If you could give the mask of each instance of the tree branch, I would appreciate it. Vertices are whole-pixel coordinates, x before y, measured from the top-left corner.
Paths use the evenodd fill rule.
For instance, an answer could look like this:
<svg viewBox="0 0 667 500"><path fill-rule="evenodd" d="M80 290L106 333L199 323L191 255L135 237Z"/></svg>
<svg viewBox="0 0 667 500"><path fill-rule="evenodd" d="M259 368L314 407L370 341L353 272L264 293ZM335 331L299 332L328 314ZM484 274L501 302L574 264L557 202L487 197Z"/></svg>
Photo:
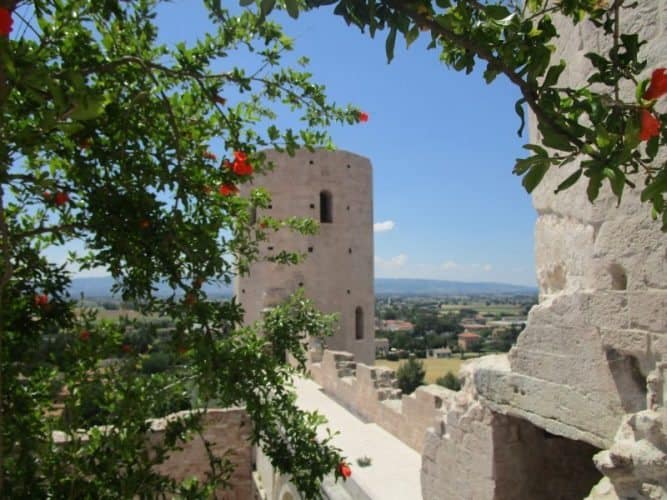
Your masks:
<svg viewBox="0 0 667 500"><path fill-rule="evenodd" d="M572 134L552 117L541 108L538 101L538 90L525 81L517 72L500 58L495 56L492 51L475 43L472 39L459 35L435 22L432 17L424 15L406 6L406 4L398 0L388 0L389 4L395 9L416 21L420 25L426 25L434 32L449 42L470 52L499 70L513 83L517 86L526 102L537 118L558 133L567 137L569 141L580 149L584 147L584 142Z"/></svg>

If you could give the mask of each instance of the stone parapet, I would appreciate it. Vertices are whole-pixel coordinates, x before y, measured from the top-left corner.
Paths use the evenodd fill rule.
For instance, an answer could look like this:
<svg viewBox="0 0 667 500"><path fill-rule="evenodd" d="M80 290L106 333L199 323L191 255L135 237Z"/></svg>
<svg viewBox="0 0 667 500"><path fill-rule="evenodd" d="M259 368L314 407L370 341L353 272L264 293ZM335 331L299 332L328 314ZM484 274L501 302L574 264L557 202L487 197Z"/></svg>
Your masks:
<svg viewBox="0 0 667 500"><path fill-rule="evenodd" d="M424 439L428 428L439 427L442 416L443 401L454 392L436 385L421 386L412 394L405 397L400 390L393 370L382 367L369 366L361 363L356 363L352 354L346 352L325 350L320 362L311 362L309 366L312 378L321 386L325 392L362 419L376 423L412 448L421 453L424 445Z"/></svg>
<svg viewBox="0 0 667 500"><path fill-rule="evenodd" d="M245 500L253 498L253 489L252 474L253 464L252 455L253 451L250 441L251 421L243 408L229 408L227 409L209 409L202 417L202 432L191 439L179 444L180 449L171 452L164 462L156 467L156 472L180 481L193 476L204 481L210 470L209 456L203 441L208 442L210 450L216 457L223 457L231 463L233 470L226 486L216 492L218 498L226 500ZM146 444L149 451L162 442L170 421L181 419L188 416L190 412L178 412L163 418L151 420L149 429L146 436ZM67 435L61 432L53 432L54 444L65 444L68 440ZM101 427L103 432L114 432L112 427ZM86 432L77 437L85 439Z"/></svg>

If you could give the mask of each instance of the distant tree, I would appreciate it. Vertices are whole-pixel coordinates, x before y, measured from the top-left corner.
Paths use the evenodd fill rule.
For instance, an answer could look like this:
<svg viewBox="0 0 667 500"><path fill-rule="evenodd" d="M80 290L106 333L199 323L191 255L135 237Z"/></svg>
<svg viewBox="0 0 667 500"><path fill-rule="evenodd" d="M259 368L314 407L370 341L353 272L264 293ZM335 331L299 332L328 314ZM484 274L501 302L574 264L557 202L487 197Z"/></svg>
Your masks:
<svg viewBox="0 0 667 500"><path fill-rule="evenodd" d="M385 320L394 320L398 319L398 314L396 310L392 308L389 308L384 311L383 315Z"/></svg>
<svg viewBox="0 0 667 500"><path fill-rule="evenodd" d="M399 367L396 373L399 387L405 395L411 394L418 387L424 384L425 371L422 362L414 358L411 358Z"/></svg>
<svg viewBox="0 0 667 500"><path fill-rule="evenodd" d="M469 317L475 317L478 313L478 311L474 309L470 308L464 308L466 307L459 309L459 315L464 318Z"/></svg>
<svg viewBox="0 0 667 500"><path fill-rule="evenodd" d="M461 389L461 384L458 378L449 370L446 374L440 377L436 380L436 384L452 390L457 391Z"/></svg>

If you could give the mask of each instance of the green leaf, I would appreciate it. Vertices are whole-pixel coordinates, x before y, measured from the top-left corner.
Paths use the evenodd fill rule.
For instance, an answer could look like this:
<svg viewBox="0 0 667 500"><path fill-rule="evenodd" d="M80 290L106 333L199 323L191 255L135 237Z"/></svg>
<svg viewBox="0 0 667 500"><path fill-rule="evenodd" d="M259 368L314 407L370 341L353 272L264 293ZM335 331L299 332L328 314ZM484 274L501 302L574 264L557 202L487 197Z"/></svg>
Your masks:
<svg viewBox="0 0 667 500"><path fill-rule="evenodd" d="M394 56L394 50L397 31L396 28L392 28L388 36L387 37L385 46L387 59L389 64L391 62Z"/></svg>
<svg viewBox="0 0 667 500"><path fill-rule="evenodd" d="M298 18L299 12L298 5L296 0L285 0L285 2L286 8L288 13L291 18L296 19Z"/></svg>
<svg viewBox="0 0 667 500"><path fill-rule="evenodd" d="M91 97L85 97L79 100L74 100L74 107L69 116L75 120L90 120L96 118L102 114L106 105L109 101L106 96L93 96Z"/></svg>
<svg viewBox="0 0 667 500"><path fill-rule="evenodd" d="M539 184L548 170L550 165L549 161L539 157L522 179L522 184L529 194L539 185Z"/></svg>
<svg viewBox="0 0 667 500"><path fill-rule="evenodd" d="M649 158L652 160L656 157L658 151L659 143L659 137L655 136L657 137L652 137L647 143L646 148L646 152Z"/></svg>
<svg viewBox="0 0 667 500"><path fill-rule="evenodd" d="M276 0L262 0L260 6L260 12L263 17L266 17L273 9L275 5Z"/></svg>
<svg viewBox="0 0 667 500"><path fill-rule="evenodd" d="M244 7L249 5L255 2L253 1L255 0L240 0L240 5Z"/></svg>
<svg viewBox="0 0 667 500"><path fill-rule="evenodd" d="M528 144L523 146L524 149L534 152L536 155L538 157L546 159L548 158L548 154L546 150L542 147L538 145L534 144Z"/></svg>
<svg viewBox="0 0 667 500"><path fill-rule="evenodd" d="M419 34L419 30L418 26L415 25L414 27L405 33L406 47L409 48L412 43L418 38Z"/></svg>
<svg viewBox="0 0 667 500"><path fill-rule="evenodd" d="M499 20L507 17L511 14L507 7L500 5L492 4L484 7L485 13L490 17L495 20Z"/></svg>
<svg viewBox="0 0 667 500"><path fill-rule="evenodd" d="M565 180L560 183L554 192L556 194L567 189L576 183L581 176L583 171L581 169L577 169L575 172L568 176Z"/></svg>
<svg viewBox="0 0 667 500"><path fill-rule="evenodd" d="M618 168L605 167L602 172L604 177L605 177L609 180L613 193L617 196L619 205L620 203L625 183L625 176L623 172Z"/></svg>
<svg viewBox="0 0 667 500"><path fill-rule="evenodd" d="M564 70L566 66L565 61L561 60L559 64L554 66L551 66L548 70L543 82L542 87L550 87L556 84L560 76Z"/></svg>
<svg viewBox="0 0 667 500"><path fill-rule="evenodd" d="M659 196L663 193L667 192L667 171L663 170L658 173L658 174L644 189L641 194L641 201L645 202L646 201L651 200Z"/></svg>
<svg viewBox="0 0 667 500"><path fill-rule="evenodd" d="M598 197L599 192L602 182L603 177L601 173L597 172L592 174L591 173L589 183L587 187L587 194L588 198L591 203Z"/></svg>
<svg viewBox="0 0 667 500"><path fill-rule="evenodd" d="M547 147L563 151L573 151L575 148L565 136L555 131L551 127L541 122L538 127L543 136L542 143Z"/></svg>

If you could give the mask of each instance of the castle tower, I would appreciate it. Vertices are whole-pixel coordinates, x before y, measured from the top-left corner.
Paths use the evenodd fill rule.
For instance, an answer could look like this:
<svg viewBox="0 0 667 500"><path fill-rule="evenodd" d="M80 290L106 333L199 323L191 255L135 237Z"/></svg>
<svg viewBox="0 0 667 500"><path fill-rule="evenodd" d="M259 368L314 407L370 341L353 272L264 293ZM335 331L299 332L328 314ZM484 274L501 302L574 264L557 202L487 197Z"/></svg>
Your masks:
<svg viewBox="0 0 667 500"><path fill-rule="evenodd" d="M273 171L255 178L252 187L264 187L272 196L270 208L258 210L257 216L270 215L277 218L297 217L309 217L321 223L319 233L311 236L301 235L284 229L270 234L268 241L261 243L260 260L252 265L248 276L240 277L236 284L237 297L245 310L247 323L259 320L264 309L280 303L301 286L322 312L339 313L338 328L334 336L324 339L328 349L351 351L359 362L372 364L374 359L374 321L372 182L372 173L370 160L348 152L319 150L313 152L299 150L294 157L274 151L267 151L267 158L277 166ZM297 266L278 264L262 260L262 256L277 254L282 250L305 253L306 259Z"/></svg>

